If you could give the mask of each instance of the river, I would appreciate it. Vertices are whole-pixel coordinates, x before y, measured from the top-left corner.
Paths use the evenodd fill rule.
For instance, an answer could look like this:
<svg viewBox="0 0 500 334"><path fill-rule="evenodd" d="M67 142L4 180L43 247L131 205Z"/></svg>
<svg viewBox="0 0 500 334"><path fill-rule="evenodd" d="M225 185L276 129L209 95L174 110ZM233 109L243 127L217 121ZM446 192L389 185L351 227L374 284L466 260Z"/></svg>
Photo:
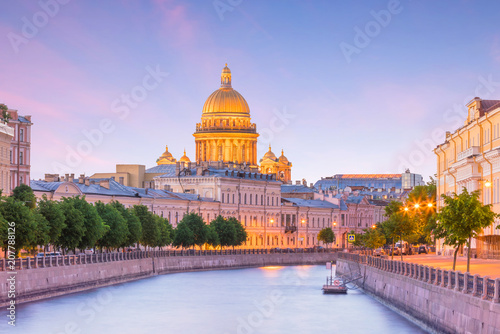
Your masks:
<svg viewBox="0 0 500 334"><path fill-rule="evenodd" d="M165 275L21 305L17 309L16 327L7 325L7 312L0 310L0 333L74 334L99 333L109 334L172 333L215 333L219 334L240 333L267 333L271 334L286 333L427 333L415 325L362 292L358 290L350 290L347 295L323 295L321 288L329 271L323 266L295 266L291 267L268 267L248 269L180 273Z"/></svg>

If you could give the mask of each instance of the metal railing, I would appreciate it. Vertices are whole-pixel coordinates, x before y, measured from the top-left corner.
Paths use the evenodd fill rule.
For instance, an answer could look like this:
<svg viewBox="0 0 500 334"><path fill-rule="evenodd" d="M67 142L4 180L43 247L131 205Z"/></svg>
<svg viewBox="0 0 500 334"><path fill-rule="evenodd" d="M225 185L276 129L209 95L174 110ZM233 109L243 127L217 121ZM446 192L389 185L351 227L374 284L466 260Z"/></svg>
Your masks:
<svg viewBox="0 0 500 334"><path fill-rule="evenodd" d="M195 250L191 249L175 250L153 251L112 252L108 253L85 254L75 255L47 256L10 259L0 259L0 271L12 271L32 269L64 266L90 264L141 259L145 258L190 256L239 255L262 254L267 254L308 253L327 253L338 252L334 249L314 249L308 248L286 249L275 248L271 249L239 249L209 250Z"/></svg>
<svg viewBox="0 0 500 334"><path fill-rule="evenodd" d="M468 273L461 273L460 271L446 270L413 263L398 261L365 255L339 252L337 256L339 260L343 260L355 262L369 266L384 271L408 277L429 284L439 286L443 288L452 289L460 293L469 294L475 297L491 301L495 303L500 303L500 278L490 279L488 276L482 277L478 275L472 275Z"/></svg>

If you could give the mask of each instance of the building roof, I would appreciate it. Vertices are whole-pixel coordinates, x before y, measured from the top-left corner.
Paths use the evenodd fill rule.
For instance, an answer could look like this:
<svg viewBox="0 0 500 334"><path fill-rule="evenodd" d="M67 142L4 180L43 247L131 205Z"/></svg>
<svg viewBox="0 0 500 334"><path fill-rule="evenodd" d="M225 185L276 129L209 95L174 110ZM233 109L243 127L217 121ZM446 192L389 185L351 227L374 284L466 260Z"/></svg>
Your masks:
<svg viewBox="0 0 500 334"><path fill-rule="evenodd" d="M294 204L297 206L304 207L325 208L334 209L340 209L342 208L338 205L334 204L327 201L317 200L308 200L297 198L283 198L283 200L285 200Z"/></svg>
<svg viewBox="0 0 500 334"><path fill-rule="evenodd" d="M315 191L314 190L306 186L302 185L282 185L281 188L281 193L312 193Z"/></svg>
<svg viewBox="0 0 500 334"><path fill-rule="evenodd" d="M164 174L172 174L172 176L175 176L175 172L176 166L175 164L164 164L162 165L158 165L151 168L146 169L145 172L145 173Z"/></svg>
<svg viewBox="0 0 500 334"><path fill-rule="evenodd" d="M481 100L481 108L486 112L488 112L500 107L500 100Z"/></svg>
<svg viewBox="0 0 500 334"><path fill-rule="evenodd" d="M200 197L195 194L190 194L176 193L164 190L156 189L130 187L122 185L111 178L92 178L94 179L89 179L90 183L88 186L83 183L78 183L78 180L74 180L73 184L79 188L81 192L85 195L125 196L128 197L155 198L163 198L177 200L198 200L208 202L214 202L214 200L210 198ZM35 191L54 192L65 181L53 182L49 182L38 180L32 180L30 186ZM109 181L109 189L106 188L99 185L99 181Z"/></svg>
<svg viewBox="0 0 500 334"><path fill-rule="evenodd" d="M348 179L375 179L394 178L401 178L401 174L337 174L333 177L335 178Z"/></svg>
<svg viewBox="0 0 500 334"><path fill-rule="evenodd" d="M30 121L25 118L25 116L18 115L18 121L20 121L22 123L31 123Z"/></svg>

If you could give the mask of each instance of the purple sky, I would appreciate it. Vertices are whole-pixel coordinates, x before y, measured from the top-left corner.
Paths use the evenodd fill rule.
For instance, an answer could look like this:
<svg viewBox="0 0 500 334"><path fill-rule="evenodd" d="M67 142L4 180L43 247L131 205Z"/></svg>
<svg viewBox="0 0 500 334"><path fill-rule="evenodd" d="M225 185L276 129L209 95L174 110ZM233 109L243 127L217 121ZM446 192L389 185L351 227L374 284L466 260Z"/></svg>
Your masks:
<svg viewBox="0 0 500 334"><path fill-rule="evenodd" d="M345 1L261 1L253 0L181 1L166 0L144 1L110 1L43 0L4 2L0 11L0 101L24 115L32 115L32 178L39 179L46 173L76 173L113 172L116 163L139 163L151 168L166 146L179 159L185 148L189 157L194 158L194 130L206 98L219 87L221 70L226 61L232 72L234 88L246 98L261 137L259 144L259 160L271 142L275 155L282 150L293 164L292 178L313 182L321 177L341 173L399 173L405 167L428 178L436 169L435 157L431 150L444 139L444 131L454 130L463 122L466 102L476 95L486 99L500 99L500 27L498 23L499 1L369 1L352 3ZM146 76L156 71L156 80ZM132 96L128 107L125 95ZM85 133L93 135L91 143Z"/></svg>

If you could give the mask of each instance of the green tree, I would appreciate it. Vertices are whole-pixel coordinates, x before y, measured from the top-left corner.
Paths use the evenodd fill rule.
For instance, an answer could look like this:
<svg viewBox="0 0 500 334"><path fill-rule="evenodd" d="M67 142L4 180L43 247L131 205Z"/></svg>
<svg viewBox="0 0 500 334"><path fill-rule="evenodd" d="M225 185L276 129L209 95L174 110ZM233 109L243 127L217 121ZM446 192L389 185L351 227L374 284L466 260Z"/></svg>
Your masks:
<svg viewBox="0 0 500 334"><path fill-rule="evenodd" d="M18 186L13 190L13 192L12 197L21 202L22 202L31 209L34 209L36 206L36 198L34 194L32 189L28 185L22 184Z"/></svg>
<svg viewBox="0 0 500 334"><path fill-rule="evenodd" d="M177 247L187 248L191 247L195 245L194 240L194 235L190 228L188 227L186 222L180 221L177 226L174 237L173 244L174 247L179 248Z"/></svg>
<svg viewBox="0 0 500 334"><path fill-rule="evenodd" d="M85 217L79 210L74 207L74 201L70 198L63 198L60 206L62 211L65 218L64 223L65 226L62 230L61 234L58 239L55 245L62 248L65 255L68 248L69 249L75 250L81 242L82 238L85 233Z"/></svg>
<svg viewBox="0 0 500 334"><path fill-rule="evenodd" d="M44 194L38 204L37 208L37 212L46 218L49 228L48 233L49 239L49 243L53 245L58 245L59 237L61 236L62 230L66 227L65 222L65 218L61 206L60 202L48 200L46 195ZM44 247L44 251L46 251L48 247Z"/></svg>
<svg viewBox="0 0 500 334"><path fill-rule="evenodd" d="M4 104L0 104L1 117L3 122L8 123L11 118L12 120L12 118L8 112L8 107Z"/></svg>
<svg viewBox="0 0 500 334"><path fill-rule="evenodd" d="M382 232L381 228L373 228L371 229L366 229L362 239L363 241L363 245L368 248L375 249L381 247L386 243L386 239L383 232Z"/></svg>
<svg viewBox="0 0 500 334"><path fill-rule="evenodd" d="M105 204L98 200L95 205L96 210L106 226L107 232L98 240L98 244L102 247L106 247L108 249L116 249L122 246L126 241L129 233L127 223L125 219L117 208L111 204Z"/></svg>
<svg viewBox="0 0 500 334"><path fill-rule="evenodd" d="M159 236L160 238L160 228L154 218L154 215L148 210L146 206L142 205L134 205L133 210L134 214L139 220L141 222L142 234L140 241L141 244L147 247L157 247Z"/></svg>
<svg viewBox="0 0 500 334"><path fill-rule="evenodd" d="M29 247L34 243L35 238L36 222L32 211L22 202L17 200L13 197L3 197L0 201L0 214L8 223L15 222L15 245L13 245L17 256L21 249ZM2 238L2 246L6 252L8 243L8 238Z"/></svg>
<svg viewBox="0 0 500 334"><path fill-rule="evenodd" d="M129 232L125 241L120 247L129 247L134 245L140 241L142 234L142 226L140 221L138 217L134 213L133 209L126 209L123 204L116 201L114 201L110 204L117 209L125 220L126 220L128 231Z"/></svg>
<svg viewBox="0 0 500 334"><path fill-rule="evenodd" d="M321 241L327 245L334 242L335 240L335 235L333 231L330 227L325 227L319 232L317 237L318 241Z"/></svg>
<svg viewBox="0 0 500 334"><path fill-rule="evenodd" d="M405 212L414 220L415 228L415 232L418 236L418 243L428 243L432 242L432 231L435 229L437 216L435 203L436 201L436 186L435 181L431 176L431 181L424 186L417 186L409 193L406 206L409 210Z"/></svg>
<svg viewBox="0 0 500 334"><path fill-rule="evenodd" d="M227 221L234 225L236 231L234 243L232 245L233 247L242 245L246 242L247 238L247 233L243 225L243 224L234 217L230 217Z"/></svg>
<svg viewBox="0 0 500 334"><path fill-rule="evenodd" d="M467 257L467 272L469 272L470 266L471 244L472 238L474 238L485 228L489 226L493 223L495 218L499 216L491 210L491 205L483 205L479 199L479 191L475 191L470 194L464 186L460 196L453 192L452 196L442 195L445 205L438 215L438 222L435 231L436 238L443 238L445 244L455 247L453 270L455 269L456 257L460 246L466 244L468 248Z"/></svg>
<svg viewBox="0 0 500 334"><path fill-rule="evenodd" d="M50 226L48 221L43 215L36 211L32 213L34 219L36 223L36 228L34 232L34 237L29 247L35 250L39 244L45 250L50 242Z"/></svg>
<svg viewBox="0 0 500 334"><path fill-rule="evenodd" d="M80 211L84 218L84 234L83 234L80 242L76 247L83 250L89 248L94 248L98 240L106 233L107 229L104 224L95 207L91 204L86 201L85 197L75 196L76 197L65 198L62 200L72 202L74 208Z"/></svg>
<svg viewBox="0 0 500 334"><path fill-rule="evenodd" d="M233 246L235 244L236 234L236 227L234 223L229 221L223 217L219 215L216 219L211 222L210 225L214 229L218 236L220 246L223 247Z"/></svg>
<svg viewBox="0 0 500 334"><path fill-rule="evenodd" d="M168 220L157 215L154 216L154 217L158 225L160 230L160 234L158 239L158 243L157 245L159 248L170 245L172 242L172 234L173 229L171 225L168 221Z"/></svg>
<svg viewBox="0 0 500 334"><path fill-rule="evenodd" d="M194 244L200 247L200 250L202 245L206 243L207 239L207 234L206 225L202 217L195 213L185 214L180 223L182 222L186 223L187 227L190 229L193 234Z"/></svg>
<svg viewBox="0 0 500 334"><path fill-rule="evenodd" d="M387 240L391 238L393 247L395 243L396 239L407 241L410 244L414 242L418 239L418 229L417 222L405 207L403 203L396 201L391 201L388 206L385 207L385 216L389 218L381 224ZM401 251L401 261L403 261L403 255Z"/></svg>
<svg viewBox="0 0 500 334"><path fill-rule="evenodd" d="M207 237L207 244L215 248L219 246L221 244L220 241L219 237L216 230L214 226L210 225L206 225L205 227L207 231L206 233Z"/></svg>

